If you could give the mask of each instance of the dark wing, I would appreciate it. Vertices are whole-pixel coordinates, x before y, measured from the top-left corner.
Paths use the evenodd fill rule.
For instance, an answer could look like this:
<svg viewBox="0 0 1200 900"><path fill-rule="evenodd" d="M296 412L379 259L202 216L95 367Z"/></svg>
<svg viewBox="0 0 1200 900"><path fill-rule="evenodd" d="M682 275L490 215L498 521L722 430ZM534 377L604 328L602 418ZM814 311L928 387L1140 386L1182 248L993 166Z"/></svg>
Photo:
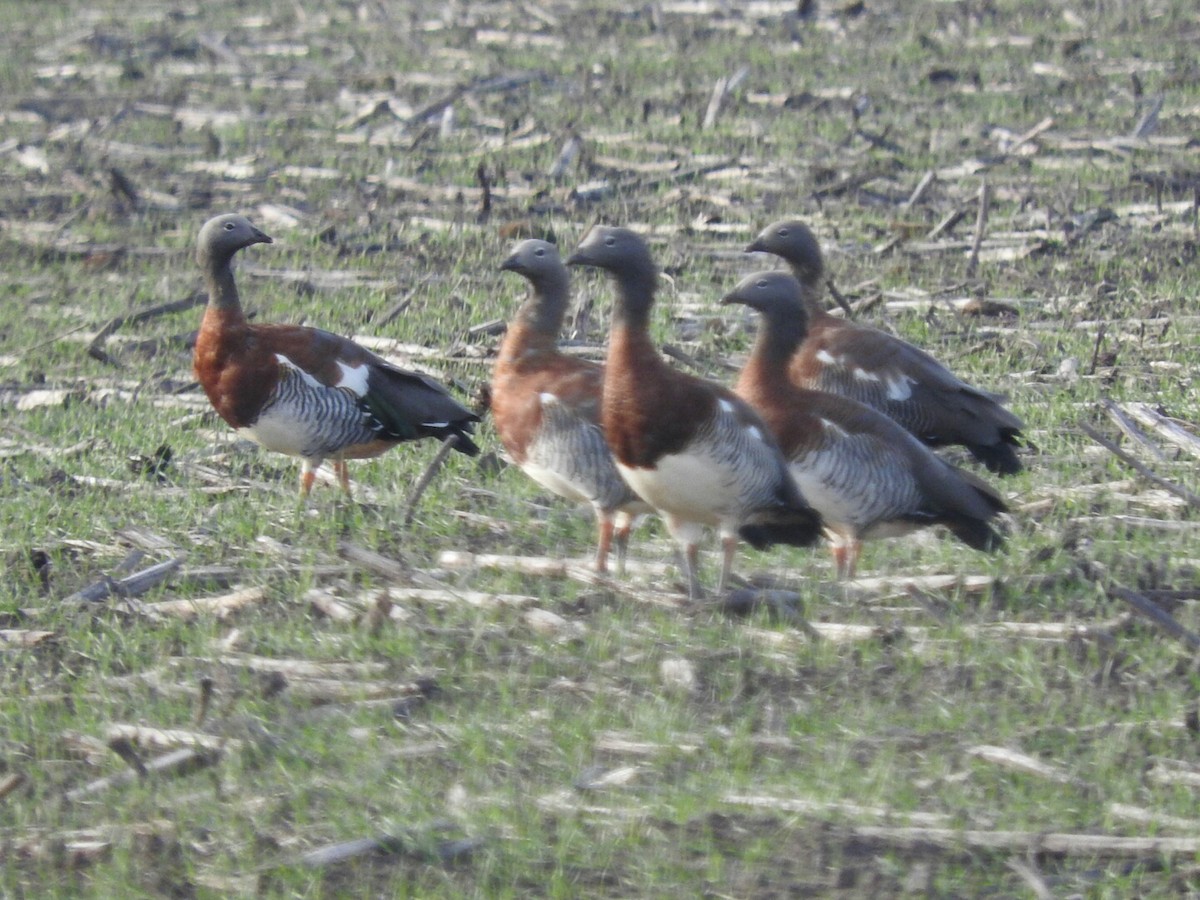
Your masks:
<svg viewBox="0 0 1200 900"><path fill-rule="evenodd" d="M869 327L834 319L829 326L814 330L790 365L793 377L802 385L855 399L888 415L924 443L934 446L962 443L991 470L1007 474L1022 469L1014 451L1020 444L1021 420L1001 405L997 396L963 383L930 355L908 343Z"/></svg>
<svg viewBox="0 0 1200 900"><path fill-rule="evenodd" d="M819 541L822 534L822 521L819 513L808 504L791 476L787 463L768 426L747 402L732 392L718 385L708 385L717 398L710 425L702 431L701 441L712 440L712 458L725 464L733 477L740 481L750 502L746 521L739 529L739 535L758 550L780 543L796 546L809 546Z"/></svg>
<svg viewBox="0 0 1200 900"><path fill-rule="evenodd" d="M453 399L445 387L428 376L399 368L348 339L317 329L286 325L261 325L254 328L257 337L269 351L286 358L288 362L325 386L349 391L356 397L362 410L371 416L370 427L383 439L404 441L427 437L446 438L454 434L459 440L455 449L473 457L480 449L470 438L478 417Z"/></svg>

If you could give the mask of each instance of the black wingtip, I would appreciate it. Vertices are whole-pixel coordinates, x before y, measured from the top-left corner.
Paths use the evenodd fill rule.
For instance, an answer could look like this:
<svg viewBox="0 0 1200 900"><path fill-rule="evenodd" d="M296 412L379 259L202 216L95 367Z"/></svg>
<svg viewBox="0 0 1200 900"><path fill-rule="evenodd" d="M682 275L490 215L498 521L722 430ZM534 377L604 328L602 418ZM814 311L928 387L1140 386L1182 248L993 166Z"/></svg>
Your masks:
<svg viewBox="0 0 1200 900"><path fill-rule="evenodd" d="M764 550L778 544L802 547L810 546L818 542L821 536L821 526L818 518L803 518L792 522L780 522L747 524L739 528L739 536L757 550Z"/></svg>
<svg viewBox="0 0 1200 900"><path fill-rule="evenodd" d="M453 436L457 440L451 449L455 451L471 457L478 456L481 451L480 447L473 440L474 429L475 423L480 422L480 417L472 413L468 413L464 410L465 415L433 431L427 432L445 441Z"/></svg>
<svg viewBox="0 0 1200 900"><path fill-rule="evenodd" d="M480 447L463 431L457 431L453 433L457 437L457 441L453 449L470 457L478 456L480 452Z"/></svg>
<svg viewBox="0 0 1200 900"><path fill-rule="evenodd" d="M975 518L962 517L943 521L950 531L961 541L974 549L989 552L994 552L1002 548L1006 541L1005 535L992 524L992 520L986 520Z"/></svg>
<svg viewBox="0 0 1200 900"><path fill-rule="evenodd" d="M1000 475L1013 475L1023 471L1023 466L1015 451L1021 444L1019 433L1004 434L1000 441L990 445L976 444L966 445L969 452L991 472Z"/></svg>

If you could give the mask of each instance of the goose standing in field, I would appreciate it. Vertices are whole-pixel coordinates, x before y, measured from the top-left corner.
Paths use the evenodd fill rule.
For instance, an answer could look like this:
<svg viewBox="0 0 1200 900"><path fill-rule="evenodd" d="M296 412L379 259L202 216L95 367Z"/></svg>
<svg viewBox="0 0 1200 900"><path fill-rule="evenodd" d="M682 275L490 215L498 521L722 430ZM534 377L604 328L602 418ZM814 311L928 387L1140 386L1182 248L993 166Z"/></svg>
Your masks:
<svg viewBox="0 0 1200 900"><path fill-rule="evenodd" d="M863 539L897 536L931 525L943 525L971 548L994 551L1004 540L991 521L1007 508L998 494L981 480L948 464L884 414L846 397L797 387L788 376L788 364L806 336L807 317L801 284L789 274L777 271L746 276L721 302L747 305L761 313L762 323L754 348L735 389L761 415L778 441L800 490L822 517L839 577L853 577Z"/></svg>
<svg viewBox="0 0 1200 900"><path fill-rule="evenodd" d="M197 258L210 296L194 348L194 372L216 411L239 435L252 439L267 449L302 458L301 493L307 497L321 461L330 457L345 493L351 493L345 460L376 456L399 443L424 437L457 437L456 449L471 456L480 452L469 436L478 417L455 401L443 386L424 375L400 369L348 339L315 328L283 324L250 324L244 315L231 265L233 256L244 247L273 240L241 215L226 214L210 219L198 233Z"/></svg>
<svg viewBox="0 0 1200 900"><path fill-rule="evenodd" d="M798 220L783 220L765 227L745 251L772 253L787 262L798 280L805 286L804 303L809 319L808 336L789 364L792 379L800 386L853 398L888 415L923 443L934 447L961 443L992 472L1007 476L1023 469L1015 451L1021 444L1022 421L1001 405L999 397L965 384L927 353L909 343L868 326L831 315L815 300L825 266L820 246L810 229Z"/></svg>
<svg viewBox="0 0 1200 900"><path fill-rule="evenodd" d="M662 515L672 536L681 547L690 598L697 601L703 594L697 574L698 544L705 525L716 528L723 552L718 592L726 589L739 532L758 547L774 542L810 545L820 537L820 517L803 499L788 472L785 461L763 422L745 402L722 386L668 367L652 343L648 330L658 273L644 240L626 228L594 226L566 263L602 268L614 279L617 293L603 386L601 417L605 437L623 477L637 493ZM754 527L770 524L769 537Z"/></svg>
<svg viewBox="0 0 1200 900"><path fill-rule="evenodd" d="M500 267L519 274L529 282L529 293L508 328L495 364L491 385L491 411L498 437L513 460L534 482L564 498L593 505L598 525L598 544L594 568L605 573L610 546L615 544L618 573L623 573L629 534L637 515L651 511L620 476L599 424L604 370L600 364L564 355L556 345L568 304L569 274L554 245L542 240L531 239L520 242Z"/></svg>

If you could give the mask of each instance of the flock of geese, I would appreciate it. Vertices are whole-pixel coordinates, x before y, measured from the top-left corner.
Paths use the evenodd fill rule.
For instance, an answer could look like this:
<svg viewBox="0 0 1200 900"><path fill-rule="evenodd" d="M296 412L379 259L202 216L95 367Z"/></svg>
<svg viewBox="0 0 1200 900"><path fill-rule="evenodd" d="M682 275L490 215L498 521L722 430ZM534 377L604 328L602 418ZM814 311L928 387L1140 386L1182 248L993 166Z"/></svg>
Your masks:
<svg viewBox="0 0 1200 900"><path fill-rule="evenodd" d="M504 335L491 382L491 415L508 456L535 482L558 495L593 506L599 528L595 568L604 573L614 546L617 572L623 571L630 531L640 514L657 512L680 547L691 600L705 595L697 573L699 544L706 528L716 529L723 551L718 593L727 585L739 538L761 549L776 544L806 546L827 539L839 577L853 577L862 542L940 524L973 549L993 550L1004 542L995 519L1007 507L985 480L940 458L929 448L960 443L989 470L1002 475L1020 471L1021 422L991 394L965 384L925 352L891 335L826 312L817 301L824 263L817 239L802 222L780 221L765 228L746 250L776 254L792 269L745 276L721 301L750 307L762 317L757 340L734 390L667 366L648 333L659 273L645 240L627 228L596 225L564 262L553 244L533 239L520 242L500 267L526 278L530 290ZM216 411L235 431L271 450L302 458L301 491L309 493L319 464L330 458L344 490L350 492L346 460L376 456L399 443L424 437L453 438L455 449L472 456L480 451L471 436L478 418L431 378L396 367L351 340L311 327L246 321L231 265L237 251L272 239L240 215L211 218L200 231L196 253L210 296L193 354L196 375ZM570 266L598 267L615 283L615 302L606 361L603 365L561 353L557 342L568 306Z"/></svg>

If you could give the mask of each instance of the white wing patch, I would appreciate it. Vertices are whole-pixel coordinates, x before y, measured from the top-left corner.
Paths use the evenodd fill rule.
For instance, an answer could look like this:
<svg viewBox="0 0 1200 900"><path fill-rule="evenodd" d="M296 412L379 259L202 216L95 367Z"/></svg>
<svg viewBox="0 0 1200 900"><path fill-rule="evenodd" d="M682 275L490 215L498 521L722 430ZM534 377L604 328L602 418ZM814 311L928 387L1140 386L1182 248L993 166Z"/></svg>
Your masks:
<svg viewBox="0 0 1200 900"><path fill-rule="evenodd" d="M914 382L907 376L901 373L899 374L891 375L886 378L887 390L887 399L894 401L901 401L908 400L912 395L911 385Z"/></svg>
<svg viewBox="0 0 1200 900"><path fill-rule="evenodd" d="M548 392L541 392L539 395L539 400L542 405L551 405L558 404L560 401L558 397L552 393Z"/></svg>
<svg viewBox="0 0 1200 900"><path fill-rule="evenodd" d="M368 365L352 366L339 360L337 364L341 372L341 377L338 382L337 386L349 390L360 398L366 395L368 388L369 369Z"/></svg>
<svg viewBox="0 0 1200 900"><path fill-rule="evenodd" d="M847 432L834 422L828 419L822 417L819 421L825 430L829 432L832 437L836 439L843 439L849 436Z"/></svg>
<svg viewBox="0 0 1200 900"><path fill-rule="evenodd" d="M879 375L874 372L861 368L855 368L853 371L853 376L857 381L878 382L881 380Z"/></svg>
<svg viewBox="0 0 1200 900"><path fill-rule="evenodd" d="M820 362L826 365L837 365L839 360L823 348L816 353L816 359Z"/></svg>
<svg viewBox="0 0 1200 900"><path fill-rule="evenodd" d="M275 355L278 362L285 368L299 374L307 386L318 389L322 389L325 387L310 374L292 362L292 361L282 354L277 353Z"/></svg>
<svg viewBox="0 0 1200 900"><path fill-rule="evenodd" d="M726 398L718 398L718 409L726 415L737 419L737 410L734 404ZM761 429L753 423L742 423L742 425L751 438L759 442L765 442L764 434Z"/></svg>

